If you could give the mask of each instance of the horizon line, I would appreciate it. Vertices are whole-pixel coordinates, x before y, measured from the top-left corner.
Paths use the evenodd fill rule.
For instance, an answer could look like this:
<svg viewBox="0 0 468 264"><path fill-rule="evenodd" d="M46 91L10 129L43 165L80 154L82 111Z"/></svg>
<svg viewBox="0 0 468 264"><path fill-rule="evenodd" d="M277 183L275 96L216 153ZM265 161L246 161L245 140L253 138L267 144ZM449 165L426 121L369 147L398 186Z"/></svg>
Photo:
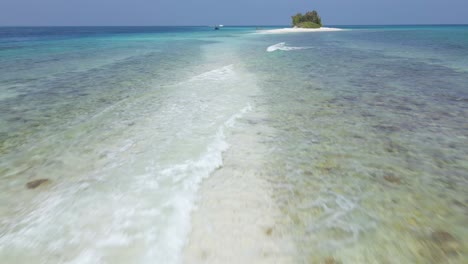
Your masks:
<svg viewBox="0 0 468 264"><path fill-rule="evenodd" d="M211 27L215 25L204 25L0 25L0 27ZM441 24L433 23L417 23L415 24L334 24L324 25L324 27L335 26L459 26L468 25L468 23L439 23ZM291 27L291 25L262 25L224 25L224 27L284 27Z"/></svg>

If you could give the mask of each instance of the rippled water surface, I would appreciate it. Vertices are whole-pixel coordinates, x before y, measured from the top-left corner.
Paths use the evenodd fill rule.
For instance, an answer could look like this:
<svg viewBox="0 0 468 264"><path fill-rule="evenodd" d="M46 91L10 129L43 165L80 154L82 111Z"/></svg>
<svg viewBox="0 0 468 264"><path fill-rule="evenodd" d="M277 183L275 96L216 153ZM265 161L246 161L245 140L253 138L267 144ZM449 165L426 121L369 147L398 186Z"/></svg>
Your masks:
<svg viewBox="0 0 468 264"><path fill-rule="evenodd" d="M266 99L265 109L270 117L267 121L276 129L276 135L265 142L271 148L271 179L277 201L287 217L285 221L291 226L299 248L301 262L319 263L325 259L353 263L461 263L466 262L468 153L467 129L468 101L468 32L466 27L411 29L364 29L333 33L269 36L271 43L285 42L292 48L273 51L262 61L252 62L251 67L257 71Z"/></svg>
<svg viewBox="0 0 468 264"><path fill-rule="evenodd" d="M271 197L281 213L267 233L266 237L289 237L294 243L294 250L283 250L297 263L467 263L468 252L468 26L408 26L404 27L357 27L335 32L281 34L257 34L254 28L224 28L218 32L202 27L170 28L0 28L0 263L155 263L178 263L190 232L190 217L201 183L228 159L230 164L241 164L241 157L221 155L227 150L244 150L255 141L254 160L249 162L267 183Z"/></svg>

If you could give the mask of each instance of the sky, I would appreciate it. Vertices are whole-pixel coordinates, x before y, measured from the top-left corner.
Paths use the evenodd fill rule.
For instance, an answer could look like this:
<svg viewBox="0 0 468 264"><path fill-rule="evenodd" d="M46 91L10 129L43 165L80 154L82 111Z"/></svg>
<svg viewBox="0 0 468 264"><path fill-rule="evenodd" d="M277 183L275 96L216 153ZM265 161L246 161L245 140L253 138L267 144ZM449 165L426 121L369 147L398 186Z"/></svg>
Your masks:
<svg viewBox="0 0 468 264"><path fill-rule="evenodd" d="M211 25L215 24L236 25L289 25L291 15L315 9L319 12L325 25L369 25L392 24L468 24L468 0L0 0L0 26L66 26L107 25L114 26L125 25L129 26L148 25Z"/></svg>

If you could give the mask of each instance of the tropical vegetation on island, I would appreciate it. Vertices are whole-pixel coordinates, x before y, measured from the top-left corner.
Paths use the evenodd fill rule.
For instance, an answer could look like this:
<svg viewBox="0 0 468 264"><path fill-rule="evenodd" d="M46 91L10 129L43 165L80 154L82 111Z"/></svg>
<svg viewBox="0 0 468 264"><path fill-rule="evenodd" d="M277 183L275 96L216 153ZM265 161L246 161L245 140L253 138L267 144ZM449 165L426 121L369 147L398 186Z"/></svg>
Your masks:
<svg viewBox="0 0 468 264"><path fill-rule="evenodd" d="M320 28L322 25L321 18L316 10L313 10L313 11L305 13L305 16L300 13L296 14L297 15L292 16L292 23L294 27L305 28Z"/></svg>

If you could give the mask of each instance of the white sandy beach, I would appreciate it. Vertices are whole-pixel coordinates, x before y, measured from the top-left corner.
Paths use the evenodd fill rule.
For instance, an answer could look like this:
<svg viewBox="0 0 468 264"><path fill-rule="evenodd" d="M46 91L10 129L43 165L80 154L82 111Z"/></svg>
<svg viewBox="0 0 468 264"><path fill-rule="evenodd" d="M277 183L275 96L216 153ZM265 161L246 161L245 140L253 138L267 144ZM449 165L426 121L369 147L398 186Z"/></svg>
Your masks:
<svg viewBox="0 0 468 264"><path fill-rule="evenodd" d="M320 28L315 28L317 29L311 28L286 28L278 29L266 30L262 30L258 31L258 33L263 34L275 34L294 33L314 32L327 32L338 31L342 31L343 29L336 28L322 27Z"/></svg>

